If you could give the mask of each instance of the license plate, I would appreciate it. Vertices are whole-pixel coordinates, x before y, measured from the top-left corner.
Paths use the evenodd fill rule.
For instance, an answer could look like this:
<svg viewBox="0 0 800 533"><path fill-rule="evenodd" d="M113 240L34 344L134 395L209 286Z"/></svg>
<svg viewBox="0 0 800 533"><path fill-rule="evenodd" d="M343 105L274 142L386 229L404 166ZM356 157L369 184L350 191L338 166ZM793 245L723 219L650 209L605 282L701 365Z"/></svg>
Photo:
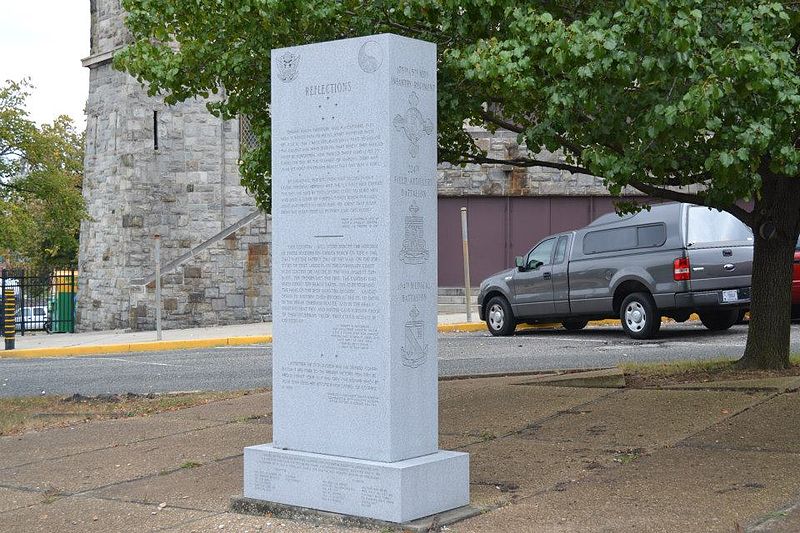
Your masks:
<svg viewBox="0 0 800 533"><path fill-rule="evenodd" d="M726 290L722 292L722 302L734 302L739 300L738 290Z"/></svg>

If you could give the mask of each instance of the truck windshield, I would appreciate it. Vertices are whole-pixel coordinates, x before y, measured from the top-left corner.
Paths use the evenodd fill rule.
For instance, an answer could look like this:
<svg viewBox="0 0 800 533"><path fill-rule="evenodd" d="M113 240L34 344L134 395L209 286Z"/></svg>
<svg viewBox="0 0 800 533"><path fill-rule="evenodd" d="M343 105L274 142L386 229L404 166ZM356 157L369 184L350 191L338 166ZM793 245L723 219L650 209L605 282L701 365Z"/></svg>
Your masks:
<svg viewBox="0 0 800 533"><path fill-rule="evenodd" d="M738 241L753 242L753 237L751 229L732 215L728 213L703 207L691 207L689 211L688 224L688 246L703 244L722 242Z"/></svg>

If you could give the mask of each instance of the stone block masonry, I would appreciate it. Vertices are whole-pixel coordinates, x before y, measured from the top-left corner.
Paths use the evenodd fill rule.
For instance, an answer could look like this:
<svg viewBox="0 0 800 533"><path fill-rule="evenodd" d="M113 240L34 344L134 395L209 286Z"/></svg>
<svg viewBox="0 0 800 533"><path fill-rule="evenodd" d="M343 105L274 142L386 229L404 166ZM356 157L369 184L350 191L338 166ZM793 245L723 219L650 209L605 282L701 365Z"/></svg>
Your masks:
<svg viewBox="0 0 800 533"><path fill-rule="evenodd" d="M165 329L200 326L211 324L225 324L266 321L271 319L271 242L265 242L264 230L268 229L268 219L260 216L249 225L235 232L228 238L220 240L194 257L191 263L178 267L176 271L162 277L162 297L164 304L162 315L162 325ZM130 287L128 325L130 329L142 330L153 329L155 325L155 283Z"/></svg>
<svg viewBox="0 0 800 533"><path fill-rule="evenodd" d="M166 263L202 244L254 211L255 203L240 184L238 120L223 121L208 113L205 101L197 99L170 106L146 94L146 89L130 76L111 67L112 53L129 41L119 0L93 0L90 4L92 19L91 56L83 62L90 70L90 89L87 104L86 154L83 190L90 218L82 223L79 258L79 281L76 318L78 330L151 329L154 323L154 292L151 287L136 285L133 281L154 275L153 234L162 235L162 263ZM174 271L163 272L164 328L226 324L270 319L270 222L262 215L221 241L209 246Z"/></svg>

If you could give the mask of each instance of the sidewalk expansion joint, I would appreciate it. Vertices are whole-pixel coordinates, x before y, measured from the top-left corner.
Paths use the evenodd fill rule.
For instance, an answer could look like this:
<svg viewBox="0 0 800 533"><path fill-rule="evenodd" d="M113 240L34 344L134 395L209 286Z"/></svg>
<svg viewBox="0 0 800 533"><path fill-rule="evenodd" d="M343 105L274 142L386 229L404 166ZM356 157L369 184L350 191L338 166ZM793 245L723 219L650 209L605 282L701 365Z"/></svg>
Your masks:
<svg viewBox="0 0 800 533"><path fill-rule="evenodd" d="M176 472L182 470L179 466L178 468L158 472L144 475L125 480L122 480L115 482L72 493L75 496L80 496L87 495L93 491L104 490L110 488L127 484L132 482L136 482L171 474ZM203 464L212 464L237 458L243 456L243 452L236 454L223 457L209 461Z"/></svg>
<svg viewBox="0 0 800 533"><path fill-rule="evenodd" d="M48 462L58 460L67 459L85 454L92 453L135 444L145 443L152 440L156 440L169 437L185 435L199 431L221 427L233 423L239 423L236 421L213 421L218 423L212 424L199 428L156 436L143 438L120 444L104 446L58 456L50 457L13 465L0 467L0 472L15 468L19 468Z"/></svg>
<svg viewBox="0 0 800 533"><path fill-rule="evenodd" d="M728 421L732 420L740 415L749 411L768 402L786 393L783 391L778 391L739 410L694 432L674 444L675 447L691 447L691 445L686 443L686 441L696 436L713 427Z"/></svg>
<svg viewBox="0 0 800 533"><path fill-rule="evenodd" d="M558 411L527 423L526 427L506 432L490 440L495 441L515 436L521 436L546 422L567 414L571 414L583 408L610 397L616 395L623 393L624 389L611 390L607 393L587 401L571 407L569 409ZM451 450L463 450L475 445L487 442L484 438L477 441L455 447Z"/></svg>
<svg viewBox="0 0 800 533"><path fill-rule="evenodd" d="M185 532L186 530L185 526L204 520L223 516L227 514L227 511L211 511L210 514L204 517L195 518L191 518L178 523L152 530L158 532L164 531L167 532L171 531L178 532Z"/></svg>

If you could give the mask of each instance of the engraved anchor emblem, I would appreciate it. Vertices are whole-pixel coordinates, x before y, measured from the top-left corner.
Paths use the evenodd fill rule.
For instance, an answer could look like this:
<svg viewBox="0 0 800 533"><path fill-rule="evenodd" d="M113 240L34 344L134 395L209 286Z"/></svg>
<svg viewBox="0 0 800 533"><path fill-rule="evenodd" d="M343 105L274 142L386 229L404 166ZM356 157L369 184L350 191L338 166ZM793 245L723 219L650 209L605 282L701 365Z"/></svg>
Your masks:
<svg viewBox="0 0 800 533"><path fill-rule="evenodd" d="M407 367L416 368L425 363L427 357L428 345L424 340L424 322L418 319L420 313L415 305L410 312L410 319L405 325L405 345L401 348L402 354L402 364Z"/></svg>
<svg viewBox="0 0 800 533"><path fill-rule="evenodd" d="M397 114L392 122L397 131L403 130L410 143L409 146L409 152L412 158L415 158L419 150L419 140L425 135L432 135L434 126L432 121L423 117L417 106L419 102L419 98L415 92L412 92L409 97L409 102L410 106L404 115Z"/></svg>
<svg viewBox="0 0 800 533"><path fill-rule="evenodd" d="M400 254L401 261L406 264L421 264L427 261L429 254L423 235L424 225L424 218L417 214L420 208L413 202L409 208L410 214L405 217L405 226L404 237Z"/></svg>

